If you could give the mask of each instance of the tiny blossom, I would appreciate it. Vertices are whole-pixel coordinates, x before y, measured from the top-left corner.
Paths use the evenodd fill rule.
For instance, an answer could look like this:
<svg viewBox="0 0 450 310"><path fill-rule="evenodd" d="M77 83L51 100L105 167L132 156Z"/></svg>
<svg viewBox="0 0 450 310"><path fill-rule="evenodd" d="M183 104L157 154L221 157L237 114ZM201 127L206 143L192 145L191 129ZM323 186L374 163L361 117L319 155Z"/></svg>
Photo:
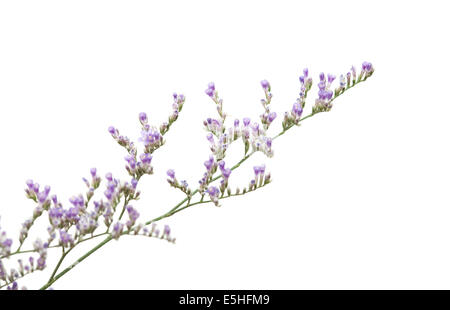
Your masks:
<svg viewBox="0 0 450 310"><path fill-rule="evenodd" d="M326 81L324 72L320 73L320 81L318 84L319 91L318 92L318 97L315 102L315 104L313 108L313 113L323 112L328 111L332 108L332 106L331 102L334 94L332 90L330 90L331 85L335 78L335 76L330 74L329 73Z"/></svg>
<svg viewBox="0 0 450 310"><path fill-rule="evenodd" d="M213 97L215 93L215 84L212 82L211 81L208 85L208 87L205 91L205 92L208 96Z"/></svg>
<svg viewBox="0 0 450 310"><path fill-rule="evenodd" d="M11 248L13 241L13 240L9 238L8 239L5 231L1 231L1 226L0 229L0 256L8 256L11 252Z"/></svg>
<svg viewBox="0 0 450 310"><path fill-rule="evenodd" d="M128 228L129 229L131 228L139 217L140 215L138 211L131 206L130 205L126 207L126 209L128 213L129 217L129 221L127 221L126 225Z"/></svg>
<svg viewBox="0 0 450 310"><path fill-rule="evenodd" d="M267 80L263 80L262 82L261 80L261 85L263 88L265 94L265 98L260 100L264 109L264 113L260 115L260 118L262 123L265 130L267 130L276 117L276 113L270 111L270 106L271 100L273 96L271 92L270 91L270 85L268 81Z"/></svg>
<svg viewBox="0 0 450 310"><path fill-rule="evenodd" d="M108 131L111 135L116 136L118 135L118 132L115 127L111 126L108 128Z"/></svg>
<svg viewBox="0 0 450 310"><path fill-rule="evenodd" d="M173 169L169 169L167 172L167 175L170 177L168 178L175 179L175 171Z"/></svg>
<svg viewBox="0 0 450 310"><path fill-rule="evenodd" d="M169 226L167 225L165 225L164 228L163 232L163 236L167 237L168 239L170 236L170 234L171 230Z"/></svg>
<svg viewBox="0 0 450 310"><path fill-rule="evenodd" d="M59 229L60 238L60 242L64 247L73 246L74 242L73 238L70 233L69 233L66 231L61 229L60 231Z"/></svg>
<svg viewBox="0 0 450 310"><path fill-rule="evenodd" d="M213 156L210 156L208 160L204 162L204 164L207 170L210 171L214 168L215 161Z"/></svg>
<svg viewBox="0 0 450 310"><path fill-rule="evenodd" d="M219 196L220 192L218 188L214 186L210 186L207 191L212 202L217 206L219 205Z"/></svg>
<svg viewBox="0 0 450 310"><path fill-rule="evenodd" d="M262 80L261 82L261 86L265 89L271 88L270 87L270 85L268 81L266 80Z"/></svg>
<svg viewBox="0 0 450 310"><path fill-rule="evenodd" d="M143 126L147 124L148 122L148 118L146 113L145 112L141 112L139 115L139 119L141 123Z"/></svg>
<svg viewBox="0 0 450 310"><path fill-rule="evenodd" d="M112 235L113 238L117 240L119 238L123 231L124 225L122 223L118 222L114 224L111 235Z"/></svg>

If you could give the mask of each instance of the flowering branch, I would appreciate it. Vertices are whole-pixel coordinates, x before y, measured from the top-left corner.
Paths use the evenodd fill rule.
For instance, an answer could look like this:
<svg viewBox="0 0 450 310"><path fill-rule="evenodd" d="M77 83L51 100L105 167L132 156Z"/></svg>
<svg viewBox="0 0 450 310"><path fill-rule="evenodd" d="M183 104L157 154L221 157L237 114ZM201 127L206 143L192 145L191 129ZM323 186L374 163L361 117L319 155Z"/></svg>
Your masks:
<svg viewBox="0 0 450 310"><path fill-rule="evenodd" d="M174 94L173 110L167 121L156 127L150 125L147 114L140 113L141 136L138 141L143 144L142 153L138 152L138 146L129 138L120 134L119 130L111 126L108 130L115 141L126 150L126 171L131 178L129 182L116 179L108 172L103 180L94 168L90 169L91 180L83 179L87 187L87 193L76 195L69 199L72 207L65 208L55 195L50 196L50 187L46 186L41 191L39 184L27 180L26 196L36 204L32 217L24 222L19 237L19 245L15 252L11 252L12 241L0 228L0 288L18 289L18 280L35 271L46 269L48 249L61 248L61 254L47 281L40 289L46 289L84 260L113 239L117 240L123 235L138 235L156 238L174 242L169 226L165 225L162 231L156 226L156 222L196 205L211 203L218 207L223 199L244 195L264 187L271 182L271 174L267 172L265 164L253 166L254 176L245 186L232 189L229 182L230 176L246 161L259 151L269 157L274 155L272 147L273 141L295 126L299 126L301 122L319 113L330 111L335 99L351 88L370 77L375 70L370 63L364 62L358 75L354 67L345 75L340 76L338 87L333 90L331 85L336 78L333 74L319 74L318 93L310 114L302 117L306 104L306 99L313 85L313 81L306 68L300 78L300 92L290 111L285 112L282 122L282 130L272 138L267 132L278 115L270 109L273 96L269 82L265 80L260 82L265 95L261 101L263 112L257 121L252 122L250 118L235 119L232 127L226 128L227 115L223 109L223 100L219 95L214 83L210 83L205 92L212 100L216 107L218 118L207 118L203 124L207 133L206 138L210 146L211 153L204 163L205 169L197 187L191 188L186 180L179 181L173 168L167 171L169 185L183 192L187 196L161 216L138 224L140 214L129 202L139 200L141 192L137 189L141 177L153 174L152 154L165 143L164 136L178 118L185 101L184 95ZM22 250L31 228L43 214L48 215L48 235L44 241L38 237L33 243L33 249ZM73 249L81 243L103 236L106 238L59 273L60 268ZM225 159L230 145L240 140L244 146L244 154L240 161L230 167L226 165ZM18 272L14 267L8 270L3 262L13 256L26 253L37 254L37 258L30 256L26 265L22 260L18 260ZM105 183L106 189L103 193L103 198L98 199L100 183ZM94 234L101 225L105 228L102 232Z"/></svg>

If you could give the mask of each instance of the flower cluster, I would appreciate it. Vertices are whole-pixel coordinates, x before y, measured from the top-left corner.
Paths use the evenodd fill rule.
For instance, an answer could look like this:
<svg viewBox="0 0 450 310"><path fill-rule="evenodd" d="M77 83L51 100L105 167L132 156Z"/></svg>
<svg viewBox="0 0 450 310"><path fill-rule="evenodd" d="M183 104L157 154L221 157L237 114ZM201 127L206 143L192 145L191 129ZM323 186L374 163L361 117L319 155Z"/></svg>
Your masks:
<svg viewBox="0 0 450 310"><path fill-rule="evenodd" d="M324 112L329 111L332 107L331 103L333 96L334 92L330 89L333 81L337 77L329 73L326 78L323 72L319 74L320 81L318 84L319 91L318 92L318 96L313 107L313 113Z"/></svg>
<svg viewBox="0 0 450 310"><path fill-rule="evenodd" d="M250 183L249 189L252 190L270 183L271 179L271 177L270 173L265 174L265 166L264 164L262 165L253 167L255 177Z"/></svg>
<svg viewBox="0 0 450 310"><path fill-rule="evenodd" d="M136 145L126 136L120 135L120 133L118 129L113 126L108 127L108 131L116 142L127 150L128 153L132 154L136 154L137 150L136 149Z"/></svg>
<svg viewBox="0 0 450 310"><path fill-rule="evenodd" d="M165 213L152 220L139 223L140 213L131 203L141 197L138 188L141 177L153 174L153 152L165 144L164 135L177 119L185 101L183 94L173 94L172 112L167 121L158 126L149 125L149 116L143 112L139 114L140 132L139 140L144 145L138 153L138 146L127 137L120 134L118 129L111 126L108 130L116 142L127 150L125 167L131 179L121 180L108 173L103 177L99 176L95 167L90 170L90 178L82 179L87 188L86 192L72 196L66 206L56 195L50 195L50 186L41 187L31 179L26 182L26 196L35 203L32 216L23 222L19 237L19 247L12 251L13 241L0 228L0 288L19 289L18 280L28 274L47 267L49 249L56 248L62 249L62 255L50 278L43 288L47 288L83 260L112 239L118 240L122 235L139 235L175 242L170 227L166 225L160 230L155 222L198 204L211 203L220 207L220 200L234 196L242 195L265 186L271 182L271 175L266 170L265 164L253 166L254 176L246 187L237 188L233 194L229 182L230 175L256 152L262 152L268 157L272 157L274 153L272 148L273 140L295 125L319 112L329 111L334 100L348 89L365 80L375 72L371 63L364 61L359 74L353 66L348 73L339 77L339 85L332 90L332 84L336 77L331 74L320 73L319 78L317 98L312 108L312 113L304 116L307 96L313 85L313 80L309 76L308 69L304 69L299 79L301 85L299 95L290 110L283 115L282 130L278 135L271 137L267 133L278 115L271 110L272 95L270 83L266 80L260 81L265 97L261 101L264 111L259 117L259 121L253 121L249 118L235 119L229 128L226 123L227 115L223 109L223 101L219 96L214 83L209 83L205 92L214 102L218 115L214 118L207 118L204 123L211 152L204 164L205 170L197 188L190 188L185 180L178 180L173 169L167 170L167 182L187 195L184 199ZM105 236L104 240L64 270L57 273L62 262L73 248L81 243L101 236ZM47 237L35 239L30 248L22 250L22 245L26 246L26 242L30 229L42 214L48 214ZM233 166L228 167L225 162L230 145L237 141L242 141L244 148L243 158ZM33 253L26 262L19 258L17 268L10 268L3 259L26 253Z"/></svg>
<svg viewBox="0 0 450 310"><path fill-rule="evenodd" d="M9 255L11 252L11 248L13 241L12 239L8 238L6 232L1 230L1 226L0 228L0 256L9 256Z"/></svg>
<svg viewBox="0 0 450 310"><path fill-rule="evenodd" d="M225 165L225 161L221 160L220 162L219 160L218 166L221 172L222 178L220 188L221 193L224 193L225 191L228 187L228 180L230 176L232 171L230 168L226 168Z"/></svg>
<svg viewBox="0 0 450 310"><path fill-rule="evenodd" d="M271 90L270 83L266 80L264 80L260 82L265 94L265 98L261 99L261 103L264 109L264 113L260 115L260 118L262 123L265 130L267 130L271 124L276 118L277 116L276 112L271 112L269 106L271 102L271 100L273 96L270 90Z"/></svg>
<svg viewBox="0 0 450 310"><path fill-rule="evenodd" d="M214 101L217 105L220 119L208 118L204 123L205 129L209 132L206 137L210 145L211 152L218 162L225 157L227 150L231 143L242 137L246 155L250 148L255 152L260 151L270 158L274 155L271 147L272 143L272 139L266 135L266 131L269 127L276 117L276 113L270 111L269 106L272 96L270 92L270 84L264 79L261 84L265 92L265 98L261 101L265 110L260 117L263 126L256 122L251 123L250 118L243 118L242 125L239 120L235 118L233 126L227 129L224 124L226 115L223 111L223 100L219 99L217 91L215 89L214 83L210 83L206 92Z"/></svg>
<svg viewBox="0 0 450 310"><path fill-rule="evenodd" d="M285 130L293 125L298 125L301 119L306 102L306 97L312 86L312 78L308 77L309 73L308 67L303 70L303 75L300 76L299 79L301 85L300 89L299 96L294 103L290 112L285 112L283 122L282 121L283 130Z"/></svg>
<svg viewBox="0 0 450 310"><path fill-rule="evenodd" d="M175 172L173 169L169 169L167 172L167 176L169 177L167 180L171 186L179 189L183 192L190 196L192 192L188 185L187 181L186 180L178 181L175 176Z"/></svg>

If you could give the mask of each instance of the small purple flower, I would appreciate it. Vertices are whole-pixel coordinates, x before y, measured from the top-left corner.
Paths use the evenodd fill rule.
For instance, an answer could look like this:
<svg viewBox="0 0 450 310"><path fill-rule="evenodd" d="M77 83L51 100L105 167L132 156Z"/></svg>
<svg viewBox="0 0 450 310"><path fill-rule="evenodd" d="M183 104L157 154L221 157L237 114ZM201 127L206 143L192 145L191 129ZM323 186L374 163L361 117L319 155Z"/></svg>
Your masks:
<svg viewBox="0 0 450 310"><path fill-rule="evenodd" d="M304 77L307 78L308 76L308 72L309 74L308 68L305 68L303 71Z"/></svg>
<svg viewBox="0 0 450 310"><path fill-rule="evenodd" d="M367 71L367 72L371 71L373 67L371 63L369 62L365 62L367 61L363 62L362 67L363 71Z"/></svg>
<svg viewBox="0 0 450 310"><path fill-rule="evenodd" d="M74 241L72 237L67 231L63 230L59 230L60 236L60 241L63 246L73 245Z"/></svg>
<svg viewBox="0 0 450 310"><path fill-rule="evenodd" d="M218 188L214 186L210 186L207 191L210 196L212 197L216 197L218 196L220 192Z"/></svg>
<svg viewBox="0 0 450 310"><path fill-rule="evenodd" d="M244 118L243 121L244 126L248 126L249 125L251 121L250 118Z"/></svg>
<svg viewBox="0 0 450 310"><path fill-rule="evenodd" d="M268 81L266 80L262 80L261 83L262 88L266 90L270 88L270 85Z"/></svg>
<svg viewBox="0 0 450 310"><path fill-rule="evenodd" d="M33 186L34 186L33 180L30 179L26 181L26 184L29 190L33 190Z"/></svg>
<svg viewBox="0 0 450 310"><path fill-rule="evenodd" d="M214 143L214 138L212 133L208 133L206 137L207 139L210 143Z"/></svg>
<svg viewBox="0 0 450 310"><path fill-rule="evenodd" d="M138 181L134 178L132 178L131 181L131 185L133 189L136 189L138 184Z"/></svg>
<svg viewBox="0 0 450 310"><path fill-rule="evenodd" d="M235 119L234 122L234 127L238 127L240 122L239 123L239 119Z"/></svg>
<svg viewBox="0 0 450 310"><path fill-rule="evenodd" d="M38 258L37 263L37 269L39 270L43 270L45 268L46 262L45 257L42 256Z"/></svg>
<svg viewBox="0 0 450 310"><path fill-rule="evenodd" d="M253 167L255 175L256 176L260 175L259 174L263 175L265 171L265 165L260 165L262 166L255 166Z"/></svg>
<svg viewBox="0 0 450 310"><path fill-rule="evenodd" d="M336 76L331 74L328 74L327 79L328 79L328 83L330 84L335 80Z"/></svg>
<svg viewBox="0 0 450 310"><path fill-rule="evenodd" d="M116 135L117 133L117 132L115 128L116 127L111 126L108 128L108 132L112 135Z"/></svg>
<svg viewBox="0 0 450 310"><path fill-rule="evenodd" d="M210 155L209 160L205 161L204 164L208 171L210 171L212 168L214 164L214 158L215 157L211 156Z"/></svg>
<svg viewBox="0 0 450 310"><path fill-rule="evenodd" d="M146 113L145 112L141 112L139 115L139 119L142 125L144 125L148 123L148 118Z"/></svg>
<svg viewBox="0 0 450 310"><path fill-rule="evenodd" d="M90 171L91 176L94 178L95 178L97 173L97 169L95 168L91 168Z"/></svg>
<svg viewBox="0 0 450 310"><path fill-rule="evenodd" d="M105 176L106 179L111 182L113 180L112 175L111 173L107 173Z"/></svg>
<svg viewBox="0 0 450 310"><path fill-rule="evenodd" d="M168 178L175 179L175 171L173 169L169 169L167 172L167 175L170 177Z"/></svg>
<svg viewBox="0 0 450 310"><path fill-rule="evenodd" d="M320 80L321 81L325 81L325 75L322 71L319 76Z"/></svg>
<svg viewBox="0 0 450 310"><path fill-rule="evenodd" d="M223 170L225 166L225 161L222 160L218 162L218 165L221 170Z"/></svg>
<svg viewBox="0 0 450 310"><path fill-rule="evenodd" d="M168 237L170 236L171 229L170 228L167 224L166 226L165 224L163 234L164 235Z"/></svg>
<svg viewBox="0 0 450 310"><path fill-rule="evenodd" d="M148 153L144 153L140 155L141 162L144 164L150 164L152 160L152 155Z"/></svg>
<svg viewBox="0 0 450 310"><path fill-rule="evenodd" d="M39 192L40 185L38 183L34 183L33 186L33 190L37 195Z"/></svg>
<svg viewBox="0 0 450 310"><path fill-rule="evenodd" d="M293 106L292 111L296 117L301 117L303 110L302 105L300 103L296 102L295 102Z"/></svg>
<svg viewBox="0 0 450 310"><path fill-rule="evenodd" d="M277 116L276 112L270 112L268 115L268 119L269 123L273 122Z"/></svg>
<svg viewBox="0 0 450 310"><path fill-rule="evenodd" d="M215 84L212 82L211 81L208 85L208 87L205 91L205 92L209 97L213 97L215 92Z"/></svg>
<svg viewBox="0 0 450 310"><path fill-rule="evenodd" d="M114 239L118 239L120 236L122 234L124 225L122 223L118 222L114 224L113 229L111 233L111 234Z"/></svg>
<svg viewBox="0 0 450 310"><path fill-rule="evenodd" d="M225 179L227 179L230 177L232 170L230 168L226 168L222 170L222 174Z"/></svg>
<svg viewBox="0 0 450 310"><path fill-rule="evenodd" d="M140 215L138 211L131 206L127 206L126 209L129 215L130 220L134 223L139 217Z"/></svg>
<svg viewBox="0 0 450 310"><path fill-rule="evenodd" d="M180 183L183 188L186 189L188 188L188 184L186 180L182 180Z"/></svg>

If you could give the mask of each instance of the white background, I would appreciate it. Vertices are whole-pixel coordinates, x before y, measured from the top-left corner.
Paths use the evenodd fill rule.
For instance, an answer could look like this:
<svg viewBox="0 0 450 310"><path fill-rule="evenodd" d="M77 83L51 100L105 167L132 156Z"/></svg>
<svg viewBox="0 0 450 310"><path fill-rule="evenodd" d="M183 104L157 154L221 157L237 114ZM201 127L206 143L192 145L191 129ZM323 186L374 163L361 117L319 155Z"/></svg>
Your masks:
<svg viewBox="0 0 450 310"><path fill-rule="evenodd" d="M155 174L142 180L142 199L134 204L146 220L163 213L184 196L166 184L165 170L172 168L194 186L202 175L209 150L201 120L215 115L214 105L204 93L207 83L214 80L231 119L260 115L261 79L269 79L274 95L272 108L280 115L291 107L299 91L298 77L306 65L316 79L321 70L339 75L368 59L377 69L373 77L340 97L332 111L315 116L274 142L275 157L269 160L259 155L231 175L232 186L244 186L252 176L252 165L265 163L274 180L268 187L243 197L224 200L222 208L202 204L161 222L171 225L177 244L131 236L108 244L52 286L56 289L443 289L450 289L449 112L448 9L443 1L142 1L0 1L0 128L1 136L0 169L1 225L12 236L17 236L20 223L31 215L33 203L24 198L25 179L31 178L43 185L49 184L68 207L68 197L86 190L81 180L94 165L103 176L108 171L125 179L124 152L111 138L106 129L112 124L134 139L139 136L138 113L146 110L153 125L161 123L171 111L172 92L182 92L188 97L180 118L167 136L167 144L154 155ZM36 289L48 278L48 271L20 283ZM87 244L67 259L66 266L96 243ZM234 164L243 150L236 146L226 163ZM53 264L60 252L51 252L49 264ZM278 133L281 124L278 118L271 135Z"/></svg>

